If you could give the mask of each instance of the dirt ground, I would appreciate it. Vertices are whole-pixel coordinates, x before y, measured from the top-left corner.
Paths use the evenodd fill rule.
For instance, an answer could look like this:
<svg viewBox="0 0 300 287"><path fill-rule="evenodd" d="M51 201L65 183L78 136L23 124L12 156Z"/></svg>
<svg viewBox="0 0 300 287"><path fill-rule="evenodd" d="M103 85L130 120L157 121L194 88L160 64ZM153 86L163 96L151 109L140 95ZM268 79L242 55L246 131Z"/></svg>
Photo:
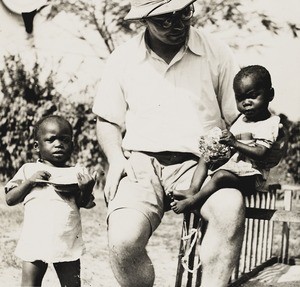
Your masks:
<svg viewBox="0 0 300 287"><path fill-rule="evenodd" d="M81 260L82 270L82 287L114 287L118 286L111 271L108 258L105 216L106 212L106 208L102 199L102 195L99 191L96 195L96 207L91 210L82 210L83 235L86 247L86 251ZM166 214L161 225L153 235L149 242L148 251L155 267L156 275L155 286L165 287L174 286L180 235L182 221L182 217L170 212ZM0 286L11 287L20 286L21 270L21 262L13 254L19 234L23 217L23 209L21 205L11 207L7 206L4 200L3 192L1 192L0 201ZM43 282L43 287L48 287L59 286L58 280L52 266L50 265Z"/></svg>
<svg viewBox="0 0 300 287"><path fill-rule="evenodd" d="M262 270L258 275L251 279L246 283L241 286L242 287L300 287L300 265L293 265L291 266L283 264L277 263L273 265Z"/></svg>
<svg viewBox="0 0 300 287"><path fill-rule="evenodd" d="M86 247L86 251L81 260L82 268L82 287L117 287L118 285L114 278L109 264L108 257L105 217L106 213L106 208L102 198L102 194L99 190L96 194L96 207L91 210L82 210L83 235ZM155 287L170 287L174 286L182 221L182 216L174 214L173 212L167 212L161 225L155 232L149 242L148 248L148 252L153 262L155 268L156 276ZM15 257L13 253L18 239L23 217L23 209L22 205L11 207L7 206L4 200L4 192L0 192L0 286L9 287L15 287L20 286L21 270L21 263L19 259ZM266 269L256 278L243 285L243 287L279 287L283 286L288 287L293 287L300 286L300 265L290 269L286 265L272 269ZM58 280L52 267L50 265L43 282L43 287L48 287L59 286ZM293 248L299 252L299 236L294 236L291 240L295 241ZM264 280L267 278L273 278L272 280Z"/></svg>

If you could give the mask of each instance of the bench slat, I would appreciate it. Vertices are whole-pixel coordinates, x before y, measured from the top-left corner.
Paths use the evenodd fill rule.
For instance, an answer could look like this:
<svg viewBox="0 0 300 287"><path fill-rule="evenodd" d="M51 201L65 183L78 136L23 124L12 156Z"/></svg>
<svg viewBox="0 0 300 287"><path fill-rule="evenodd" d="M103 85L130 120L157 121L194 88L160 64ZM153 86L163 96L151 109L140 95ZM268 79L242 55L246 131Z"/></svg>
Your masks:
<svg viewBox="0 0 300 287"><path fill-rule="evenodd" d="M279 210L269 209L252 208L248 207L250 208L246 208L246 218L257 219L273 221L287 222L300 223L300 212L292 211Z"/></svg>

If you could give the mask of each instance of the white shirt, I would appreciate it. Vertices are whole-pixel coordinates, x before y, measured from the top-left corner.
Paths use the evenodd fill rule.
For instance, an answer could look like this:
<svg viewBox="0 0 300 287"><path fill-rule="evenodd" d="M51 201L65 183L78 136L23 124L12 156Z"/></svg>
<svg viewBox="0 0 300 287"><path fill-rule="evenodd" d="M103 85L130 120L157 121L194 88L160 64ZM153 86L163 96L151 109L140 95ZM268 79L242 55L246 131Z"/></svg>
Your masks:
<svg viewBox="0 0 300 287"><path fill-rule="evenodd" d="M100 117L121 127L125 132L122 145L125 150L149 151L155 152L166 151L192 152L199 155L198 148L199 137L215 126L223 128L225 123L230 124L238 114L235 103L232 85L234 76L238 69L234 62L232 54L228 47L211 37L196 29L191 27L189 38L186 46L181 49L169 64L164 61L146 46L143 32L118 48L109 57L94 103L93 112Z"/></svg>
<svg viewBox="0 0 300 287"><path fill-rule="evenodd" d="M52 184L47 184L43 186L35 186L26 196L23 201L24 209L24 218L21 235L14 254L23 260L32 262L37 260L41 260L48 263L71 261L79 259L84 251L84 245L82 235L82 229L80 212L75 202L75 198L72 194L56 192ZM26 163L22 166L11 180L6 184L5 188L6 192L22 183L38 171L48 171L51 175L50 179L61 178L63 174L66 180L71 174L74 179L78 172L83 172L83 168L78 166L74 167L55 167L39 162L34 163Z"/></svg>
<svg viewBox="0 0 300 287"><path fill-rule="evenodd" d="M279 127L280 121L280 117L273 115L266 119L261 121L253 122L249 122L245 121L245 116L241 115L234 123L230 129L234 136L240 141L247 144L251 144L254 143L265 146L266 148L270 149L276 140L278 136Z"/></svg>

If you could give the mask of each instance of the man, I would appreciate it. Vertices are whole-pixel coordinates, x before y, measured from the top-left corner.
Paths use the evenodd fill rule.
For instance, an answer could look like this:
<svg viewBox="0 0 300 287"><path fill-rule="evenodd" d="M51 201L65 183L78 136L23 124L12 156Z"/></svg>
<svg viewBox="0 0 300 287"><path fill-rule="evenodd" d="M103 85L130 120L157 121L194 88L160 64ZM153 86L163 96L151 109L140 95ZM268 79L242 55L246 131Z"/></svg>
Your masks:
<svg viewBox="0 0 300 287"><path fill-rule="evenodd" d="M233 78L237 68L232 59L232 55L228 48L210 36L190 26L190 22L194 11L193 0L136 0L131 2L131 9L126 19L139 19L145 24L146 30L118 48L109 57L93 107L93 112L98 116L97 125L97 134L99 142L107 157L109 164L105 188L105 194L108 204L108 234L111 265L116 278L121 286L153 286L155 277L154 270L145 248L151 235L160 223L164 213L164 202L165 194L172 190L188 188L198 159L198 143L199 137L215 126L222 128L232 122L237 115L232 86ZM240 251L244 227L244 206L242 194L236 189L225 189L217 192L208 199L201 210L202 217L209 222L202 244L201 259L203 269L202 286L210 286L217 287L226 286Z"/></svg>

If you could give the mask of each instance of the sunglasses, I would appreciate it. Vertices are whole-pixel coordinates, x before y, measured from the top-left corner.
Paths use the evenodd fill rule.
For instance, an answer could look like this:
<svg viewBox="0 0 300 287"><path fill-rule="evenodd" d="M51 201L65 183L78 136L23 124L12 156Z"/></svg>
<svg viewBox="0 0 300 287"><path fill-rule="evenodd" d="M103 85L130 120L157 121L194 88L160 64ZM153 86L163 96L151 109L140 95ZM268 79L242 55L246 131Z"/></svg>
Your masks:
<svg viewBox="0 0 300 287"><path fill-rule="evenodd" d="M155 24L165 29L167 29L171 27L174 23L176 20L176 22L179 20L183 22L187 22L188 21L193 17L194 11L194 5L189 5L189 6L179 11L174 12L166 14L165 13L163 17L147 17L146 19Z"/></svg>

